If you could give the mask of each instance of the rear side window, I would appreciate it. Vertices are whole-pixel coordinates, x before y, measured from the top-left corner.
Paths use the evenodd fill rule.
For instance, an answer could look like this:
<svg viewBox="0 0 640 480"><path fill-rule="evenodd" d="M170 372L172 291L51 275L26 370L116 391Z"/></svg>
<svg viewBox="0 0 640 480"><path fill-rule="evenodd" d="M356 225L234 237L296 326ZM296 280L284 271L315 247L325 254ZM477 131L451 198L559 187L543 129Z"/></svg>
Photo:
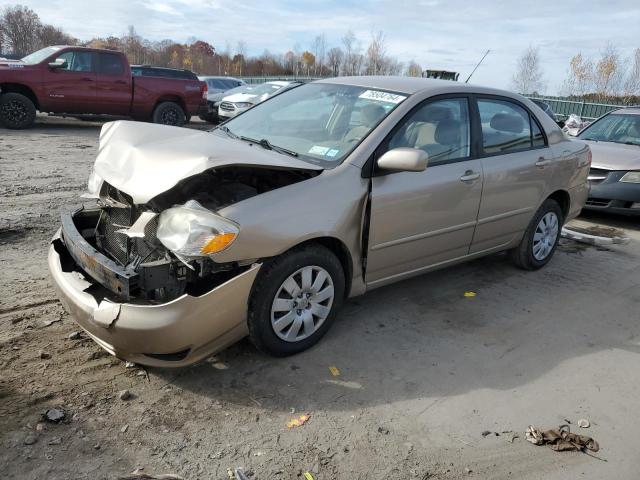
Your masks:
<svg viewBox="0 0 640 480"><path fill-rule="evenodd" d="M484 152L488 154L507 153L514 151L526 150L545 146L545 138L537 123L526 110L517 104L507 100L485 99L478 99L478 107L482 130L482 143Z"/></svg>
<svg viewBox="0 0 640 480"><path fill-rule="evenodd" d="M98 73L102 74L111 75L122 75L124 72L124 66L121 58L118 54L99 53L98 56L99 59L98 64Z"/></svg>

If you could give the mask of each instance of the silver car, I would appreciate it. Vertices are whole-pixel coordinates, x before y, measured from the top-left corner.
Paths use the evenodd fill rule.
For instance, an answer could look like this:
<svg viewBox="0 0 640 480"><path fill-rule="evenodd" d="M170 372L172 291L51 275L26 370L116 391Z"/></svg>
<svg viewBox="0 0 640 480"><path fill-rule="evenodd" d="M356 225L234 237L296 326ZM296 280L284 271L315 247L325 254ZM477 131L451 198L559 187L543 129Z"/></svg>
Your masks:
<svg viewBox="0 0 640 480"><path fill-rule="evenodd" d="M224 97L218 105L218 118L221 120L232 118L281 91L294 85L299 85L299 82L279 81L273 81L253 86L249 86L246 90L234 93Z"/></svg>
<svg viewBox="0 0 640 480"><path fill-rule="evenodd" d="M529 100L512 93L453 82L401 77L354 77L316 81L273 97L209 132L123 121L105 124L100 136L100 148L85 196L95 198L95 206L63 214L62 224L49 249L49 267L61 300L82 328L103 348L121 358L147 365L178 366L194 363L247 335L260 350L275 355L290 355L311 347L328 331L345 299L422 273L505 250L519 267L531 270L543 267L553 256L563 223L579 214L588 194L589 147L581 141L568 141L554 121Z"/></svg>

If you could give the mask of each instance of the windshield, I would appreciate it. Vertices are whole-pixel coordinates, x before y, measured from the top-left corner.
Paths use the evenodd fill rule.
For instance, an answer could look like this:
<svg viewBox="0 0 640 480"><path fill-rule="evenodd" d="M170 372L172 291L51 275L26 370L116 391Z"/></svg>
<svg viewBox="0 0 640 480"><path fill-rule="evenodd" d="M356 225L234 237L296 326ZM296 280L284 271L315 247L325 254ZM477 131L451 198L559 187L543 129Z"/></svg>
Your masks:
<svg viewBox="0 0 640 480"><path fill-rule="evenodd" d="M579 139L598 141L619 143L635 145L640 145L640 115L628 114L610 114L593 123L584 130L578 136Z"/></svg>
<svg viewBox="0 0 640 480"><path fill-rule="evenodd" d="M285 149L303 159L326 167L339 163L400 103L407 97L403 95L348 85L314 83L300 86L273 97L224 124L230 134L258 141L266 140L270 144L281 149Z"/></svg>
<svg viewBox="0 0 640 480"><path fill-rule="evenodd" d="M58 47L47 47L30 54L21 59L24 63L32 65L39 63L43 60L47 58L62 48Z"/></svg>
<svg viewBox="0 0 640 480"><path fill-rule="evenodd" d="M251 90L251 93L257 95L261 95L266 93L270 94L282 88L282 85L278 85L274 84L265 83L258 86L254 86Z"/></svg>

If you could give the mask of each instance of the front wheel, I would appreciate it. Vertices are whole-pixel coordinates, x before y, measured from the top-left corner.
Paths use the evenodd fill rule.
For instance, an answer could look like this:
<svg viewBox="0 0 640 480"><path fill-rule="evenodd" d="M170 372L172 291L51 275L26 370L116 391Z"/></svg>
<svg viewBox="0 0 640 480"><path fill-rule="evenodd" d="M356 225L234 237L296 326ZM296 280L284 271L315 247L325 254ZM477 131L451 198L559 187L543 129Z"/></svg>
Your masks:
<svg viewBox="0 0 640 480"><path fill-rule="evenodd" d="M153 123L175 126L183 126L186 120L186 116L185 113L180 105L174 102L167 101L159 104L155 109L152 117Z"/></svg>
<svg viewBox="0 0 640 480"><path fill-rule="evenodd" d="M0 96L0 124L10 129L24 129L33 125L36 117L36 108L33 102L27 97L18 93L9 92Z"/></svg>
<svg viewBox="0 0 640 480"><path fill-rule="evenodd" d="M537 211L529 225L519 246L511 251L511 255L514 262L518 267L526 270L535 270L541 268L549 262L553 255L558 243L562 226L564 220L562 211L558 203L552 199L547 199Z"/></svg>
<svg viewBox="0 0 640 480"><path fill-rule="evenodd" d="M340 262L330 250L320 245L309 245L289 252L265 263L256 281L249 304L248 323L250 338L259 350L275 356L285 356L297 353L307 349L319 341L329 329L342 302L345 291L345 275Z"/></svg>

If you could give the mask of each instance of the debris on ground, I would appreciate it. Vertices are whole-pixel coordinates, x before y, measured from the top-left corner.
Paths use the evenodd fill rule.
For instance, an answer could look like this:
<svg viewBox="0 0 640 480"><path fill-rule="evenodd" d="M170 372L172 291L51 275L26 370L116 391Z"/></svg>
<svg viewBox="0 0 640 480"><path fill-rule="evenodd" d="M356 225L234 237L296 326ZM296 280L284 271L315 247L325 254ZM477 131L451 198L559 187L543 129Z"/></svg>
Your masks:
<svg viewBox="0 0 640 480"><path fill-rule="evenodd" d="M606 246L616 244L626 245L630 242L630 238L623 236L623 232L616 229L606 230L603 229L595 231L595 234L588 230L575 227L570 228L563 227L561 234L562 237L586 244L600 246Z"/></svg>
<svg viewBox="0 0 640 480"><path fill-rule="evenodd" d="M50 353L41 350L39 354L40 359L50 359L51 357Z"/></svg>
<svg viewBox="0 0 640 480"><path fill-rule="evenodd" d="M233 472L233 476L230 476L231 479L240 480L249 480L249 479L248 475L244 472L242 468L236 468Z"/></svg>
<svg viewBox="0 0 640 480"><path fill-rule="evenodd" d="M477 295L477 293L472 291L467 291L465 292L464 293L464 297L470 298L472 297L476 297Z"/></svg>
<svg viewBox="0 0 640 480"><path fill-rule="evenodd" d="M127 401L135 397L134 396L128 389L124 389L126 390L122 390L118 393L118 397L123 401Z"/></svg>
<svg viewBox="0 0 640 480"><path fill-rule="evenodd" d="M290 428L298 427L303 425L310 419L311 415L309 414L305 414L293 419L292 419L286 423L287 428L292 429Z"/></svg>
<svg viewBox="0 0 640 480"><path fill-rule="evenodd" d="M128 431L129 426L130 425L126 424L122 427L121 426L120 432L122 433L126 433L127 429Z"/></svg>
<svg viewBox="0 0 640 480"><path fill-rule="evenodd" d="M82 338L82 333L79 331L75 331L70 334L69 334L67 338L70 340L78 340Z"/></svg>
<svg viewBox="0 0 640 480"><path fill-rule="evenodd" d="M578 420L578 426L582 428L589 428L590 426L590 422L586 419L583 418Z"/></svg>
<svg viewBox="0 0 640 480"><path fill-rule="evenodd" d="M45 411L42 416L47 421L51 423L58 423L62 422L65 418L66 414L65 414L64 410L56 408L50 408Z"/></svg>
<svg viewBox="0 0 640 480"><path fill-rule="evenodd" d="M32 445L36 443L38 439L38 437L37 436L33 434L30 434L25 437L24 442L25 445Z"/></svg>
<svg viewBox="0 0 640 480"><path fill-rule="evenodd" d="M125 363L125 368L127 368L127 369L136 367L136 364L133 362L128 361L126 362Z"/></svg>
<svg viewBox="0 0 640 480"><path fill-rule="evenodd" d="M486 430L481 433L481 434L484 438L485 437L491 434L493 432Z"/></svg>
<svg viewBox="0 0 640 480"><path fill-rule="evenodd" d="M341 375L339 374L341 374L339 369L335 366L329 366L329 370L332 376L336 377Z"/></svg>
<svg viewBox="0 0 640 480"><path fill-rule="evenodd" d="M43 326L44 327L48 327L52 325L54 323L61 322L62 319L60 318L56 318L58 319L53 319L47 320L42 322Z"/></svg>
<svg viewBox="0 0 640 480"><path fill-rule="evenodd" d="M136 470L132 473L124 476L118 477L118 480L184 480L184 478L180 476L173 474L165 474L155 475L143 473Z"/></svg>
<svg viewBox="0 0 640 480"><path fill-rule="evenodd" d="M555 429L548 430L543 432L531 425L527 428L526 435L526 440L535 445L547 445L552 449L556 451L583 451L588 450L594 452L599 451L599 444L592 438L587 436L571 433L568 425L562 425Z"/></svg>
<svg viewBox="0 0 640 480"><path fill-rule="evenodd" d="M388 435L389 433L389 429L385 428L387 427L379 426L378 429L378 433L385 434L383 435Z"/></svg>
<svg viewBox="0 0 640 480"><path fill-rule="evenodd" d="M303 475L305 479L306 480L314 480L314 478L313 476L310 472L306 471Z"/></svg>

